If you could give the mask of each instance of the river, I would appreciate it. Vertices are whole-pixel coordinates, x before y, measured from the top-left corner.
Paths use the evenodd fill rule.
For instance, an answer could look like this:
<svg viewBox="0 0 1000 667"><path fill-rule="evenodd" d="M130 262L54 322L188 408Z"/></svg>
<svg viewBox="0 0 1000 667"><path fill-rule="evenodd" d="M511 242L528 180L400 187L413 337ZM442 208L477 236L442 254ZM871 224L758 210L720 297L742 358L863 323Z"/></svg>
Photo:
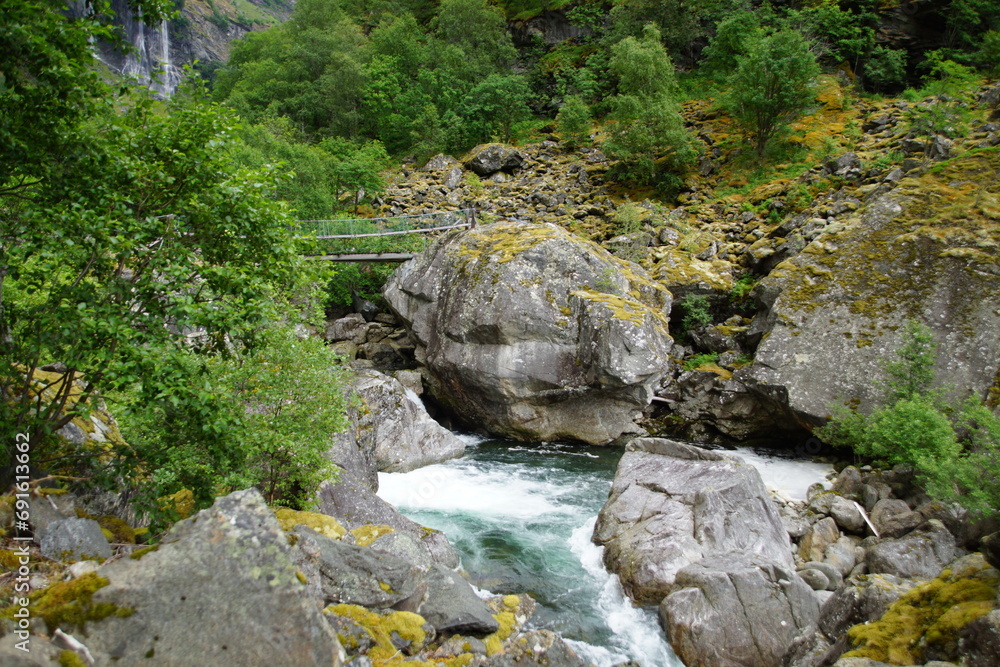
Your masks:
<svg viewBox="0 0 1000 667"><path fill-rule="evenodd" d="M589 541L597 515L607 497L622 450L553 443L529 444L464 436L468 447L463 458L405 473L379 473L380 496L416 522L445 532L462 557L462 565L479 589L499 594L528 592L539 604L539 610L528 626L553 630L561 634L582 657L602 667L632 659L647 667L682 667L658 626L655 608L636 608L623 593L617 578L603 568L600 548ZM765 482L793 498L803 498L809 485L823 479L830 466L808 462L777 459L754 450L737 451L762 472Z"/></svg>

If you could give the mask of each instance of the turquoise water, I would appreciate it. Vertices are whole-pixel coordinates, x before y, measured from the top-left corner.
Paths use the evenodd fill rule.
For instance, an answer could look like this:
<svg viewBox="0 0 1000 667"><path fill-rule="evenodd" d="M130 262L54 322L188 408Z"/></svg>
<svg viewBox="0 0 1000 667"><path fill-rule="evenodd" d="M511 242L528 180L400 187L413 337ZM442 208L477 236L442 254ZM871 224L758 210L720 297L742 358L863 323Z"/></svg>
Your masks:
<svg viewBox="0 0 1000 667"><path fill-rule="evenodd" d="M606 500L622 450L550 443L529 444L464 436L468 447L463 458L405 473L380 473L380 495L418 523L444 531L461 555L462 565L478 588L498 594L529 593L541 606L530 625L559 632L583 658L604 667L632 659L647 667L684 667L670 648L658 624L655 608L636 608L623 593L616 577L602 567L601 549L590 542L596 516ZM777 456L773 452L740 448L735 452L757 468L767 486L792 499L803 499L810 484L824 480L830 465Z"/></svg>
<svg viewBox="0 0 1000 667"><path fill-rule="evenodd" d="M603 667L632 659L650 667L680 666L657 623L655 608L637 608L623 595L617 578L608 574L601 561L601 549L590 542L594 521L609 492L621 450L561 444L529 445L499 440L483 440L467 437L468 448L463 458L405 473L381 473L379 495L417 522L444 531L462 556L462 565L478 588L498 594L529 593L540 605L530 625L559 632L585 658Z"/></svg>

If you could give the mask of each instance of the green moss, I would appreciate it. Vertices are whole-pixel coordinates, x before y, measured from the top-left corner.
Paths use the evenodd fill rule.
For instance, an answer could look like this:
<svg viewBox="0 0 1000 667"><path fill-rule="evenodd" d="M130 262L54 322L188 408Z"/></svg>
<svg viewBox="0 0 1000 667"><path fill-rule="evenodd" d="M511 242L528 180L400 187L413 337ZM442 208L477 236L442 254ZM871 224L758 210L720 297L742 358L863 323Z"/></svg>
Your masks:
<svg viewBox="0 0 1000 667"><path fill-rule="evenodd" d="M96 603L92 600L94 593L110 583L107 579L94 573L90 573L69 581L56 583L31 595L29 599L32 615L43 619L50 633L59 628L68 630L79 628L85 631L85 623L99 621L112 616L128 617L135 611L131 609L117 606L111 603Z"/></svg>
<svg viewBox="0 0 1000 667"><path fill-rule="evenodd" d="M16 569L20 564L18 555L13 551L4 549L0 549L0 567L8 569Z"/></svg>
<svg viewBox="0 0 1000 667"><path fill-rule="evenodd" d="M158 550L159 545L154 545L133 551L130 555L130 559L139 560L147 554Z"/></svg>
<svg viewBox="0 0 1000 667"><path fill-rule="evenodd" d="M369 650L368 656L375 667L403 662L403 657L392 641L394 635L410 644L408 650L411 655L418 653L424 646L427 638L423 627L427 621L421 616L413 612L397 611L380 614L368 610L361 606L345 604L337 604L326 608L325 613L350 619L363 628L375 642L375 646Z"/></svg>
<svg viewBox="0 0 1000 667"><path fill-rule="evenodd" d="M350 530L351 534L354 536L356 544L360 546L368 546L380 537L387 534L394 532L393 527L386 525L380 525L369 524Z"/></svg>
<svg viewBox="0 0 1000 667"><path fill-rule="evenodd" d="M105 515L97 519L102 528L110 532L112 536L108 541L121 544L136 544L136 535L132 528L123 520L117 517L109 515Z"/></svg>
<svg viewBox="0 0 1000 667"><path fill-rule="evenodd" d="M87 667L84 661L76 652L69 650L62 650L59 655L58 662L61 667Z"/></svg>
<svg viewBox="0 0 1000 667"><path fill-rule="evenodd" d="M276 508L274 512L283 531L292 531L296 525L304 525L325 536L338 540L344 536L347 531L338 520L333 517L318 513L292 510L287 508Z"/></svg>
<svg viewBox="0 0 1000 667"><path fill-rule="evenodd" d="M877 622L853 626L847 633L856 648L843 656L865 658L897 665L924 664L926 648L933 647L935 655L944 654L957 661L957 640L962 630L971 622L987 614L997 606L998 573L980 558L973 558L973 565L956 574L947 569L936 579L923 583L905 594L891 606Z"/></svg>

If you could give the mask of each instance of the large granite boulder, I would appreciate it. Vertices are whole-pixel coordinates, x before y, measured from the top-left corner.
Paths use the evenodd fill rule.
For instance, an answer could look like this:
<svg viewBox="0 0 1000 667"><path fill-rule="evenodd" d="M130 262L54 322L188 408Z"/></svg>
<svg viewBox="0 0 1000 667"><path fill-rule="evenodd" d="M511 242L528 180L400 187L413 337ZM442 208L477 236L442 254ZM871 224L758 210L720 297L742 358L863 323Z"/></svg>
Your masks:
<svg viewBox="0 0 1000 667"><path fill-rule="evenodd" d="M464 165L479 176L488 176L499 171L511 172L524 166L527 156L515 148L501 144L494 143L477 146L469 153Z"/></svg>
<svg viewBox="0 0 1000 667"><path fill-rule="evenodd" d="M676 589L660 604L660 615L672 647L687 667L770 667L781 664L781 658L798 634L817 620L819 605L814 593L791 569L752 554L740 553L712 556L680 570L676 578Z"/></svg>
<svg viewBox="0 0 1000 667"><path fill-rule="evenodd" d="M318 579L325 604L336 603L354 604L376 609L385 609L404 601L414 595L423 580L420 570L409 562L390 554L336 540L320 534L304 526L299 526L295 528L296 546L305 556L299 564L308 579Z"/></svg>
<svg viewBox="0 0 1000 667"><path fill-rule="evenodd" d="M752 328L763 335L752 366L735 373L765 400L783 407L788 418L808 427L823 423L836 403L856 399L865 411L882 399L879 383L887 378L883 359L891 359L902 344L907 321L918 320L930 327L936 343L936 382L952 398L969 391L984 397L1000 376L1000 254L995 243L982 240L997 232L996 195L982 195L981 182L1000 167L1000 154L959 157L919 177L905 179L894 190L873 199L847 219L830 225L797 256L778 265L753 292L763 311Z"/></svg>
<svg viewBox="0 0 1000 667"><path fill-rule="evenodd" d="M99 575L109 582L93 593L94 608L127 610L86 625L86 644L100 664L292 664L339 665L340 647L321 611L321 601L307 596L290 558L288 541L278 522L257 491L238 491L217 500L213 506L174 526L156 550L136 558L123 558L102 568Z"/></svg>
<svg viewBox="0 0 1000 667"><path fill-rule="evenodd" d="M651 402L653 388L666 373L672 340L667 330L671 296L663 287L651 281L642 269L555 225L505 223L449 233L395 272L384 289L385 298L410 331L415 342L417 359L426 366L429 389L436 399L471 424L508 437L527 440L571 439L604 445L624 433L636 432L635 417Z"/></svg>
<svg viewBox="0 0 1000 667"><path fill-rule="evenodd" d="M770 499L757 470L737 457L658 438L641 438L630 443L619 464L609 498L599 514L594 533L594 542L604 546L604 562L611 571L618 574L627 593L637 601L657 603L674 590L677 571L708 556L730 552L744 552L757 555L789 570L794 570L789 540L776 507Z"/></svg>

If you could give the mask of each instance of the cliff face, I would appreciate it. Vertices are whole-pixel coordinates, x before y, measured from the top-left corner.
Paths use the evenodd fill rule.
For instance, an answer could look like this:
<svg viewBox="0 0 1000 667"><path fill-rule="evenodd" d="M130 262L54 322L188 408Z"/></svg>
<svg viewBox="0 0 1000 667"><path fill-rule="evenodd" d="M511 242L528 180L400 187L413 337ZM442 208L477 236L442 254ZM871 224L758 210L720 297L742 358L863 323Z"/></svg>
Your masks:
<svg viewBox="0 0 1000 667"><path fill-rule="evenodd" d="M296 0L185 0L179 18L170 23L170 38L175 60L180 65L189 64L197 60L205 63L226 61L229 56L231 42L250 32L264 29L288 19Z"/></svg>
<svg viewBox="0 0 1000 667"><path fill-rule="evenodd" d="M114 73L137 80L164 96L170 96L183 78L183 67L193 65L203 73L209 72L228 60L231 42L252 31L261 30L288 19L296 0L182 0L178 17L152 26L144 24L128 5L128 0L112 0L112 11L125 39L133 47L127 54L106 44L96 46L97 57ZM87 10L81 3L72 5L71 11L79 13Z"/></svg>

